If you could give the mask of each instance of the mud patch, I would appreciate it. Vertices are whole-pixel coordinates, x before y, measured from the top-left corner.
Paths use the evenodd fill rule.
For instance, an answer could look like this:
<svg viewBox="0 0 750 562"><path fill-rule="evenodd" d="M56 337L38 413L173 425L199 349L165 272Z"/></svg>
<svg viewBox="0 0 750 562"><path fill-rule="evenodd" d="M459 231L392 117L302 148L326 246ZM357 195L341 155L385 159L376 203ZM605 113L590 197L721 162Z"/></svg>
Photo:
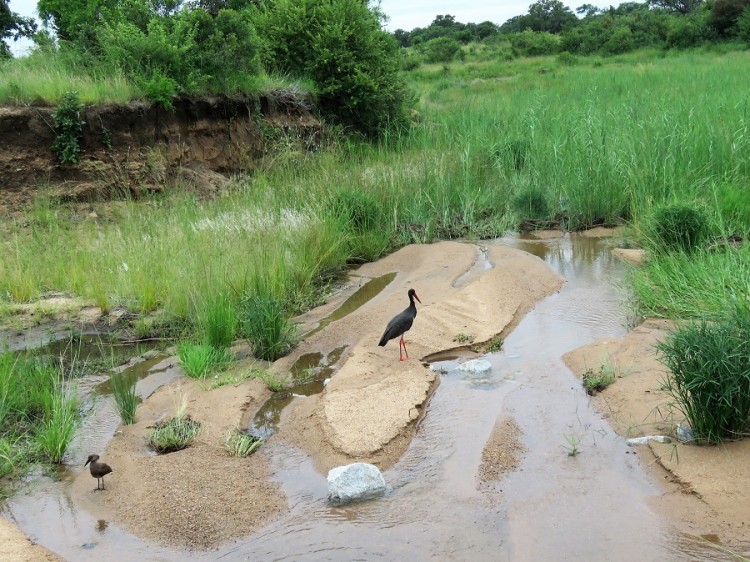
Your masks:
<svg viewBox="0 0 750 562"><path fill-rule="evenodd" d="M526 449L520 440L521 430L513 418L507 417L498 421L493 430L491 435L482 452L482 458L478 471L479 489L488 491L494 489L496 484L501 481L504 475L509 472L517 469L522 455Z"/></svg>

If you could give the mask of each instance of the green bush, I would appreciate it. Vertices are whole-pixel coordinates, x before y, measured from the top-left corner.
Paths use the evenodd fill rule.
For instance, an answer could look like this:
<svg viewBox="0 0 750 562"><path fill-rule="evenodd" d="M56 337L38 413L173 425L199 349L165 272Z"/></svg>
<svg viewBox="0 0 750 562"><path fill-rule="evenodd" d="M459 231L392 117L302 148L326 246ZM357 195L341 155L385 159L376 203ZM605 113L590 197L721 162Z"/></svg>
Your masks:
<svg viewBox="0 0 750 562"><path fill-rule="evenodd" d="M709 218L707 212L701 207L686 203L674 203L661 206L655 210L651 219L651 224L647 227L649 238L648 243L652 250L659 251L678 251L691 252L706 240L709 232Z"/></svg>
<svg viewBox="0 0 750 562"><path fill-rule="evenodd" d="M737 20L738 37L745 42L750 46L750 6L747 6L742 12Z"/></svg>
<svg viewBox="0 0 750 562"><path fill-rule="evenodd" d="M537 56L553 54L557 52L560 45L560 41L559 37L547 32L535 32L528 29L520 33L510 34L508 38L514 50L520 54L527 56Z"/></svg>
<svg viewBox="0 0 750 562"><path fill-rule="evenodd" d="M70 163L74 164L78 162L81 150L79 142L82 134L82 128L85 123L81 118L81 113L84 108L78 97L77 92L73 91L65 93L62 100L52 114L57 135L52 147L61 164Z"/></svg>
<svg viewBox="0 0 750 562"><path fill-rule="evenodd" d="M258 32L265 44L266 52L265 63L270 70L299 77L308 77L317 84L321 111L331 119L371 137L379 137L391 128L406 126L408 97L404 81L399 75L400 62L397 41L381 28L381 13L360 0L279 0L259 4L254 18Z"/></svg>
<svg viewBox="0 0 750 562"><path fill-rule="evenodd" d="M241 335L248 340L256 357L269 361L273 361L288 353L297 344L297 329L295 324L288 319L281 303L273 297L252 295L244 298L240 301L239 314Z"/></svg>
<svg viewBox="0 0 750 562"><path fill-rule="evenodd" d="M562 65L567 66L575 66L578 62L578 58L570 52L564 51L559 54L557 58L557 62Z"/></svg>
<svg viewBox="0 0 750 562"><path fill-rule="evenodd" d="M461 44L456 40L450 37L439 37L430 40L425 43L423 47L426 59L428 63L445 63L450 62L455 59L457 55L461 52Z"/></svg>
<svg viewBox="0 0 750 562"><path fill-rule="evenodd" d="M670 369L664 386L675 401L677 407L685 416L698 442L718 443L725 439L737 439L745 436L750 428L750 309L745 305L737 305L727 319L716 323L703 322L690 324L679 328L657 346L661 361Z"/></svg>

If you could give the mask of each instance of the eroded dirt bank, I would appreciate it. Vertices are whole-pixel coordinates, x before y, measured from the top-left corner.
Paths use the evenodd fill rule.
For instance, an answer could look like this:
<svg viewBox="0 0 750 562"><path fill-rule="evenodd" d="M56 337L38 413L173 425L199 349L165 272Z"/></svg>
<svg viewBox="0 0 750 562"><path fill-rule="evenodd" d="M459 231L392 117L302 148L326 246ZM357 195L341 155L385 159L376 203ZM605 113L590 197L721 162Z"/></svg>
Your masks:
<svg viewBox="0 0 750 562"><path fill-rule="evenodd" d="M490 248L487 257L493 268L471 268L485 257L475 245L447 242L425 246L409 246L374 264L367 264L352 274L364 280L390 272L399 273L382 293L353 313L333 323L303 342L294 354L277 362L273 369L284 373L299 354L328 351L345 344L347 348L337 371L321 395L295 399L274 438L295 444L311 457L319 471L356 460L374 462L383 468L392 465L406 450L419 417L436 383L436 374L421 363L418 358L459 345L453 341L458 333L471 334L479 343L500 333L543 297L557 290L563 282L540 259L515 249L497 246ZM270 479L271 469L262 449L247 459L231 458L222 448L224 433L259 408L269 392L256 380L206 391L193 381L186 380L161 389L139 407L135 425L120 428L102 456L116 471L108 480L106 493L93 491L95 480L83 470L74 482L74 497L81 507L138 535L172 546L207 549L246 535L284 511L287 499ZM204 424L197 444L185 450L159 457L149 453L144 441L151 425L173 415L181 400L187 398L186 412ZM382 349L376 345L387 320L407 306L406 289L414 287L423 303L407 340L411 361L399 363L397 341ZM301 320L313 325L331 306L314 311Z"/></svg>
<svg viewBox="0 0 750 562"><path fill-rule="evenodd" d="M52 107L0 107L0 200L0 210L5 211L27 206L42 188L45 195L67 201L116 196L128 193L135 195L145 190L161 190L166 183L178 181L202 189L216 189L228 180L220 174L253 169L266 150L268 139L266 131L285 132L300 140L304 148L316 144L322 125L312 116L310 104L305 100L271 91L260 98L217 96L177 98L171 110L144 102L133 102L123 105L101 105L86 108L82 115L84 125L80 142L81 158L77 164L60 165L51 149L56 136Z"/></svg>

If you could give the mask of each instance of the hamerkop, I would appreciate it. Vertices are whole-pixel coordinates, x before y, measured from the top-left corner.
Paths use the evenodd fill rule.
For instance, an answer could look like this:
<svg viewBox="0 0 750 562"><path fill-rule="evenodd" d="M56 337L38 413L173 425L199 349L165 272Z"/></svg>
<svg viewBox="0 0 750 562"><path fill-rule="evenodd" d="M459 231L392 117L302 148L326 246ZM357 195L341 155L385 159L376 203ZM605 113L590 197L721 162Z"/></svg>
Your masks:
<svg viewBox="0 0 750 562"><path fill-rule="evenodd" d="M102 462L98 462L99 455L93 454L88 457L84 467L90 463L90 472L93 477L97 478L97 490L104 490L104 483L103 479L105 475L113 472L110 466ZM99 482L101 479L101 489L99 486Z"/></svg>

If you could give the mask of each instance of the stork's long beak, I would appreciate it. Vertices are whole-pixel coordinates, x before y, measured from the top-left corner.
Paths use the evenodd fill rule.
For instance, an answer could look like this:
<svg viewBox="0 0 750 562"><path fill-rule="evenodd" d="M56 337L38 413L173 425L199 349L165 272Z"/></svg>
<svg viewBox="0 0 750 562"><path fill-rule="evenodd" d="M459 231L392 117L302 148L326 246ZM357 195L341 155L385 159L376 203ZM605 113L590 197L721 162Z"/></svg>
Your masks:
<svg viewBox="0 0 750 562"><path fill-rule="evenodd" d="M415 291L414 296L419 303L422 304L421 301Z"/></svg>
<svg viewBox="0 0 750 562"><path fill-rule="evenodd" d="M84 467L88 465L91 459L87 459L86 464L85 462Z"/></svg>

